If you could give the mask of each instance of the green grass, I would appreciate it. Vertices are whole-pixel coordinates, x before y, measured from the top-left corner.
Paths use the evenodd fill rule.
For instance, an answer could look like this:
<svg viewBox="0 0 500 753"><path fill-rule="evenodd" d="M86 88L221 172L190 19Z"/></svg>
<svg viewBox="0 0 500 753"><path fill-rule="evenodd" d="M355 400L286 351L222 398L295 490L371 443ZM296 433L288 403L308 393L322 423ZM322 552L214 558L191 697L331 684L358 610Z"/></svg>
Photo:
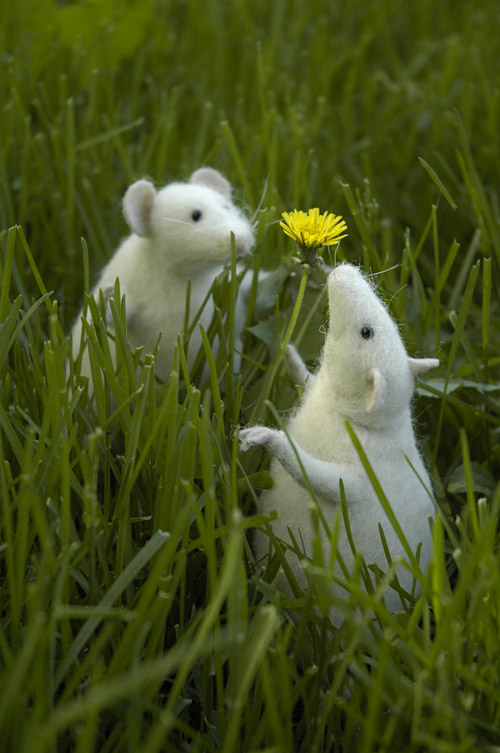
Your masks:
<svg viewBox="0 0 500 753"><path fill-rule="evenodd" d="M379 0L375 3L297 2L89 0L80 4L7 0L1 14L0 139L0 748L11 753L95 752L246 751L491 753L500 750L500 577L498 548L500 432L500 200L500 51L497 2ZM283 344L290 338L312 364L320 352L326 311L321 272L313 270L304 282L290 257L291 245L275 224L281 211L314 206L343 215L350 227L339 256L375 272L412 355L438 356L441 368L418 387L414 413L438 502L433 564L420 595L396 616L386 613L382 595L394 570L376 574L358 557L353 572L345 572L344 628L338 631L330 622L329 566L318 545L306 567L309 587L291 600L275 588L285 562L279 541L268 563L254 562L251 530L267 523L258 508L258 491L269 483L268 458L260 451L239 455L236 426L285 418L299 396L282 366ZM94 401L70 356L69 329L88 289L126 231L119 204L127 184L145 175L159 184L188 175L203 163L222 170L235 186L238 200L256 218L258 243L249 265L276 270L251 301L241 373L235 381L220 379L231 350L231 327L222 323L235 292L226 278L213 291L219 310L205 343L217 333L225 344L205 381L201 375L208 347L188 375L181 342L168 383L155 381L154 356L131 352L126 342L122 301L115 297L119 369L114 375L98 307L91 306L95 326L88 331L96 388Z"/></svg>

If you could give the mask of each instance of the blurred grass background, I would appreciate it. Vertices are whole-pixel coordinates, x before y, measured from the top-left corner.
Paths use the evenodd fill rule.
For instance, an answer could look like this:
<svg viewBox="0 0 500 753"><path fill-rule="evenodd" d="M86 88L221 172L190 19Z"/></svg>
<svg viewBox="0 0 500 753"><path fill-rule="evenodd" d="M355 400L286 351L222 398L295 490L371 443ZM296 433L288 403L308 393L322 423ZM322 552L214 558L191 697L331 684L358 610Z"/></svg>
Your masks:
<svg viewBox="0 0 500 753"><path fill-rule="evenodd" d="M367 3L193 0L55 2L51 0L5 0L0 16L0 217L2 285L0 295L0 738L5 751L422 751L499 751L499 693L500 579L498 564L499 373L500 151L500 13L497 2L379 0ZM328 620L328 569L320 559L310 564L308 591L290 602L274 586L281 550L268 565L253 562L250 529L264 523L255 500L266 482L267 459L259 451L239 458L235 427L246 421L273 421L266 399L285 415L298 396L280 365L283 339L289 333L312 364L320 352L325 311L320 273L311 273L296 329L289 331L299 284L288 241L274 224L283 210L316 206L343 215L350 228L339 255L376 273L412 355L438 356L443 366L419 389L414 411L441 512L435 528L435 558L424 592L393 617L382 607L383 583L368 595L359 588L365 563L347 577L346 628L338 632ZM95 310L94 352L103 385L94 403L73 366L67 374L69 330L90 284L126 232L120 200L129 182L146 175L158 185L186 176L201 164L216 166L232 181L239 202L256 221L258 240L252 264L277 271L251 307L241 378L220 386L217 373L225 356L223 351L206 384L183 368L181 351L168 384L155 384L153 355L137 373L124 366L114 378ZM223 280L214 293L221 312L231 306L231 286ZM121 342L118 355L124 365L134 357ZM230 342L220 318L215 324L223 342Z"/></svg>

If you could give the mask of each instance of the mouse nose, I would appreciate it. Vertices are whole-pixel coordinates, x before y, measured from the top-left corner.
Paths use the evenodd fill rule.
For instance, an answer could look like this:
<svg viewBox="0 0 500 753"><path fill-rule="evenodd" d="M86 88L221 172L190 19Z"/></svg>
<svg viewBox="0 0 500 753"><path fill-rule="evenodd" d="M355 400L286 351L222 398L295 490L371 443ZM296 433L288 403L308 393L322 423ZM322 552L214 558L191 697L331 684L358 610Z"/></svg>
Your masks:
<svg viewBox="0 0 500 753"><path fill-rule="evenodd" d="M342 262L333 269L328 278L329 283L335 281L333 280L352 281L358 280L363 277L361 270L357 267L346 262Z"/></svg>
<svg viewBox="0 0 500 753"><path fill-rule="evenodd" d="M254 243L254 236L252 230L246 230L245 232L237 234L235 238L235 250L238 255L243 255L249 252L252 247Z"/></svg>
<svg viewBox="0 0 500 753"><path fill-rule="evenodd" d="M349 264L345 262L341 262L334 267L331 273L332 276L342 277L348 275L352 273L353 267Z"/></svg>
<svg viewBox="0 0 500 753"><path fill-rule="evenodd" d="M327 281L328 283L332 283L335 280L342 278L344 275L345 264L339 264L335 266L328 276Z"/></svg>

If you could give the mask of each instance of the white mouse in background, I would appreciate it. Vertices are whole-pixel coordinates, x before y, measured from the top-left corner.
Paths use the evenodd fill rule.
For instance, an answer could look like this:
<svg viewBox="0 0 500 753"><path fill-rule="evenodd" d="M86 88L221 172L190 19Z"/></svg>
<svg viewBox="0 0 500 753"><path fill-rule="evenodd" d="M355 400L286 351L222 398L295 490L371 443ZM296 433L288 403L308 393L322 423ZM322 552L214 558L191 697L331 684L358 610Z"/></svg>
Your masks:
<svg viewBox="0 0 500 753"><path fill-rule="evenodd" d="M105 299L112 299L116 277L120 279L120 292L126 299L128 339L133 350L143 345L145 354L153 351L161 331L162 335L156 363L156 374L165 381L170 374L174 347L184 327L187 284L190 278L190 323L201 306L215 278L231 260L231 234L234 234L236 255L241 256L249 252L255 243L252 224L233 203L231 185L221 173L211 168L200 168L193 173L188 182L174 182L157 191L150 181L138 180L129 187L123 198L124 216L133 233L124 240L102 272L93 294L97 300L101 289ZM188 352L188 366L192 363L202 343L199 327L195 326L191 335ZM241 337L245 315L244 292L241 288L236 313L236 337ZM80 314L73 328L73 356L77 357L80 350L82 322ZM210 325L214 310L210 297L200 318L205 329ZM86 349L82 359L81 372L91 378L89 358ZM108 309L107 324L112 329L112 316Z"/></svg>
<svg viewBox="0 0 500 753"><path fill-rule="evenodd" d="M328 277L329 327L317 373L310 376L294 348L288 350L287 357L292 372L306 385L302 401L286 427L329 526L333 526L340 501L339 480L343 480L354 545L368 564L376 563L385 573L389 568L377 527L382 525L393 560L398 557L409 558L386 516L345 426L348 421L359 440L414 553L421 544L420 565L424 573L432 556L432 538L429 518L435 513L430 494L432 485L415 440L410 407L414 388L414 376L438 366L438 359L415 359L408 357L397 327L371 284L357 267L345 263L335 267ZM240 431L241 449L246 450L255 445L264 446L273 456L270 470L275 484L261 495L263 512L278 511L278 517L272 524L274 535L290 543L289 528L298 543L303 542L306 554L311 557L314 534L310 507L311 502L295 452L284 432L261 426L254 426ZM351 570L354 559L341 516L337 550ZM389 587L384 594L385 604L392 612L403 609L398 592ZM257 558L265 557L269 549L269 536L257 531ZM413 578L404 566L399 566L397 574L402 587L411 591ZM290 554L289 561L300 585L305 584L298 556ZM326 564L330 555L329 540L320 522L320 532ZM334 584L337 594L346 596L345 590Z"/></svg>

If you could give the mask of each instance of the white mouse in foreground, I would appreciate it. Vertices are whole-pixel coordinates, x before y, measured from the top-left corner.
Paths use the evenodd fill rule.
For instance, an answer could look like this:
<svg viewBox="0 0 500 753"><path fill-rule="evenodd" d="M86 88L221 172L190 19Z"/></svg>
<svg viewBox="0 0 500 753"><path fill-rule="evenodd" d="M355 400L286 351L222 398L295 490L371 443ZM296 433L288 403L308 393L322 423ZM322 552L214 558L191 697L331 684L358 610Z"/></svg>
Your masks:
<svg viewBox="0 0 500 753"><path fill-rule="evenodd" d="M432 555L432 538L429 520L435 510L428 492L432 486L415 441L410 408L414 387L414 376L439 365L438 359L415 359L408 357L398 329L370 283L356 266L345 263L336 267L328 277L329 327L317 375L310 375L294 348L289 350L287 356L291 369L301 382L307 379L303 400L287 425L287 429L329 526L333 527L340 502L339 480L343 480L354 546L368 564L377 564L385 573L389 568L377 526L382 525L392 558L409 558L384 512L346 428L346 419L358 438L414 553L421 544L419 562L424 573ZM261 503L266 514L278 510L278 517L271 525L276 536L290 543L288 528L299 543L304 542L306 555L311 556L314 533L310 507L311 502L295 452L283 431L255 425L240 432L241 449L246 450L255 445L264 446L273 456L271 467L274 486L262 494ZM337 549L350 570L354 559L341 516ZM402 610L401 597L389 587L384 594L385 605L392 611ZM257 531L257 555L264 558L269 548L269 536ZM397 573L400 584L407 590L412 588L413 578L405 567L399 566ZM289 560L300 585L306 581L295 554ZM330 555L329 540L320 522L320 532L326 564ZM338 595L347 595L339 585L333 585Z"/></svg>
<svg viewBox="0 0 500 753"><path fill-rule="evenodd" d="M144 346L144 353L153 352L161 330L162 336L156 363L156 374L166 381L170 373L174 347L184 326L187 283L191 280L190 303L190 322L201 306L214 280L231 258L231 233L235 234L235 253L240 256L250 251L254 243L253 226L231 200L232 189L225 177L212 168L200 168L192 174L188 182L174 182L157 191L149 181L139 180L129 187L123 198L124 216L133 233L124 240L102 272L93 294L98 301L99 289L103 291L105 300L112 298L116 278L119 278L121 294L126 298L128 339L133 349ZM191 365L202 342L199 327L195 326L189 343L188 364ZM76 359L80 349L82 323L80 314L73 328L73 354ZM239 300L236 313L236 333L241 335L244 324L244 302ZM204 328L208 327L213 315L213 302L209 300L200 318ZM86 350L83 354L81 372L91 377L88 354ZM108 309L107 324L112 329L112 316Z"/></svg>

